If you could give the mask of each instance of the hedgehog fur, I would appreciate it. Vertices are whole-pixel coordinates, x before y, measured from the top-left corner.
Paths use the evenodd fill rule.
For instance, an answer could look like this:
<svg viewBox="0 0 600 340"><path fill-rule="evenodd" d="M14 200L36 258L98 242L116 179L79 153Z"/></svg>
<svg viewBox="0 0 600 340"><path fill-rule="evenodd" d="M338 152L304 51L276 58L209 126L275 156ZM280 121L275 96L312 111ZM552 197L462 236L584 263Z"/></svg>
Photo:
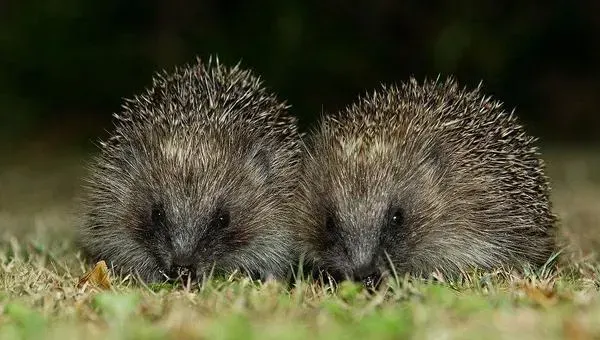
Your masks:
<svg viewBox="0 0 600 340"><path fill-rule="evenodd" d="M290 241L289 203L300 151L300 137L295 119L287 113L288 106L266 90L257 76L239 66L227 67L211 58L207 64L201 61L176 69L171 73L161 72L154 77L152 86L142 94L126 101L121 112L115 115L115 130L107 141L100 143L101 151L90 166L83 203L83 217L78 241L90 260L104 260L119 272L136 274L145 281L161 281L176 276L183 267L191 275L213 272L229 273L238 270L260 278L283 277L294 258L289 245Z"/></svg>
<svg viewBox="0 0 600 340"><path fill-rule="evenodd" d="M504 111L501 103L481 93L481 85L475 90L462 89L452 78L427 80L420 84L413 78L399 86L388 86L362 98L341 112L323 117L306 141L306 154L302 165L297 203L299 215L296 234L303 254L308 262L336 277L370 281L384 273L427 275L437 271L450 276L475 268L490 270L494 268L544 264L554 251L554 218L549 197L549 187L535 139L527 134L513 113Z"/></svg>

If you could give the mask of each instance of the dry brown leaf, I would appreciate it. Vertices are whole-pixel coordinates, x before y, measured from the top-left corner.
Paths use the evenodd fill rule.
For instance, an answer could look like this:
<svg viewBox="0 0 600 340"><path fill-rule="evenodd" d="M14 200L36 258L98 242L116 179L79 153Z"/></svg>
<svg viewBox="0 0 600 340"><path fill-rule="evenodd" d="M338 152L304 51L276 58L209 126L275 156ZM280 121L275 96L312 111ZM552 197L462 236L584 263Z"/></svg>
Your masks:
<svg viewBox="0 0 600 340"><path fill-rule="evenodd" d="M526 284L523 288L526 294L531 300L540 305L544 307L549 307L553 306L558 303L559 299L558 295L551 289L545 289L541 287L531 284Z"/></svg>
<svg viewBox="0 0 600 340"><path fill-rule="evenodd" d="M94 268L81 277L77 285L77 288L84 288L88 285L92 285L99 288L107 290L111 288L111 284L108 269L105 261L98 261L94 267Z"/></svg>

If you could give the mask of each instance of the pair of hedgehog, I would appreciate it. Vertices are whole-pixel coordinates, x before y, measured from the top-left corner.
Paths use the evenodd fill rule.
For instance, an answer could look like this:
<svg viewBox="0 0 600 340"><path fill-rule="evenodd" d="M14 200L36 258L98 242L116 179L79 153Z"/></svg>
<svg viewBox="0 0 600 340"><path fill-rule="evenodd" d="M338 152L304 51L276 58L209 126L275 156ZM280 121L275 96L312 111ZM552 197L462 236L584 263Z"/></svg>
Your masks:
<svg viewBox="0 0 600 340"><path fill-rule="evenodd" d="M260 78L247 69L200 61L154 77L153 86L124 104L121 112L115 115L115 132L101 146L101 152L94 160L87 180L79 242L90 260L106 260L116 271L132 273L149 283L186 276L241 271L257 279L286 278L301 258L308 267L339 280L347 279L371 283L390 273L421 276L438 270L450 276L475 268L486 270L544 264L555 250L554 231L555 220L549 199L549 186L534 138L528 135L513 114L503 110L501 103L475 90L461 89L453 79L418 82L413 79L398 86L384 86L336 114L324 115L308 135L299 132L296 119L287 112L289 106L265 88Z"/></svg>

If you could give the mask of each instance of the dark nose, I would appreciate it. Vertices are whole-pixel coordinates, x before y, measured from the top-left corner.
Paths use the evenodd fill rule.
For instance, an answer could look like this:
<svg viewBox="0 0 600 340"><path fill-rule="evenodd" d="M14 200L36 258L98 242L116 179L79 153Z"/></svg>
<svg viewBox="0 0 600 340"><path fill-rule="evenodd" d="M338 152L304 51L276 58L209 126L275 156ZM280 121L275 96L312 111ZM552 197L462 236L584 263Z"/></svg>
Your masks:
<svg viewBox="0 0 600 340"><path fill-rule="evenodd" d="M382 276L381 272L372 266L367 266L369 267L360 268L354 271L354 277L353 275L354 280L362 283L367 288L372 289L376 289L379 285L381 281Z"/></svg>
<svg viewBox="0 0 600 340"><path fill-rule="evenodd" d="M195 280L196 276L195 269L191 266L184 266L174 265L173 267L172 265L170 272L169 271L169 276L171 280L179 281L180 280L185 283L189 280Z"/></svg>
<svg viewBox="0 0 600 340"><path fill-rule="evenodd" d="M176 257L173 261L169 273L169 277L173 280L182 280L185 284L189 279L194 280L196 277L196 270L194 265L193 267L193 262L191 258L185 257Z"/></svg>
<svg viewBox="0 0 600 340"><path fill-rule="evenodd" d="M366 288L371 289L376 289L378 288L381 281L381 274L377 272L376 272L364 277L363 277L361 281Z"/></svg>

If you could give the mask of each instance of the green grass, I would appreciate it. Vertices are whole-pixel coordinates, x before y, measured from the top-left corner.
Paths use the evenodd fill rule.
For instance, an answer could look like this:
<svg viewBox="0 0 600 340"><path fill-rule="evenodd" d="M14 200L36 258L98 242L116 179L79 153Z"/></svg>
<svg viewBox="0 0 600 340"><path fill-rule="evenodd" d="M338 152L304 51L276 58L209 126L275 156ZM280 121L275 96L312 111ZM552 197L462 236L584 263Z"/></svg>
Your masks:
<svg viewBox="0 0 600 340"><path fill-rule="evenodd" d="M432 339L513 339L556 338L583 339L600 337L600 266L594 255L600 248L600 190L594 169L600 158L597 154L567 152L550 159L550 172L555 180L554 201L561 220L561 234L567 247L556 271L539 271L521 275L509 272L472 273L455 282L418 280L404 277L389 282L374 295L353 284L344 283L335 290L319 283L300 281L291 288L274 282L260 283L238 276L211 280L188 289L166 285L142 286L127 278L112 278L112 289L105 291L88 287L84 289L77 288L78 279L87 269L73 246L74 200L81 168L77 160L63 159L28 161L6 167L0 173L0 261L0 339L181 339L204 338L227 339L309 339L313 338L334 339L392 339L403 338Z"/></svg>

